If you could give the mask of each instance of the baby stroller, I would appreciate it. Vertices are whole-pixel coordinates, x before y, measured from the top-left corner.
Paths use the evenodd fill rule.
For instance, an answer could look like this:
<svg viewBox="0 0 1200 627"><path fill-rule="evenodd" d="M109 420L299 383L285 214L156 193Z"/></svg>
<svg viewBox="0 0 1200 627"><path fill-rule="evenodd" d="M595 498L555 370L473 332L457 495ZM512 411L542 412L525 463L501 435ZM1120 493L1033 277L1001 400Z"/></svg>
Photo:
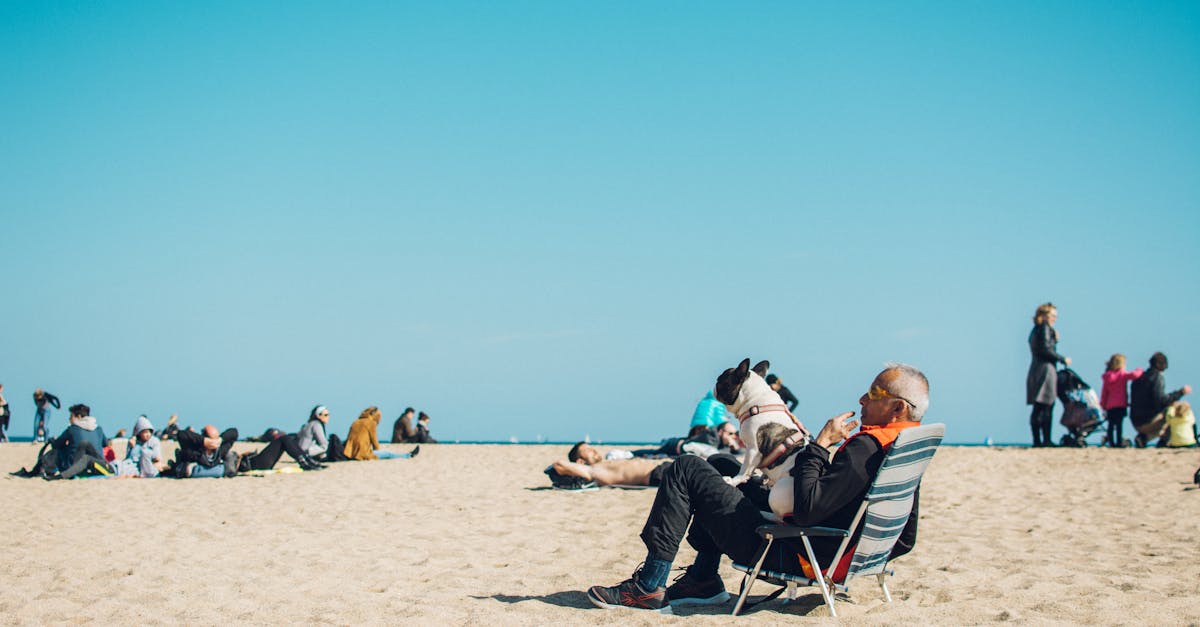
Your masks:
<svg viewBox="0 0 1200 627"><path fill-rule="evenodd" d="M1060 423L1069 430L1061 439L1061 447L1087 447L1086 437L1104 427L1105 415L1096 392L1071 369L1064 368L1057 372L1057 396L1065 408Z"/></svg>

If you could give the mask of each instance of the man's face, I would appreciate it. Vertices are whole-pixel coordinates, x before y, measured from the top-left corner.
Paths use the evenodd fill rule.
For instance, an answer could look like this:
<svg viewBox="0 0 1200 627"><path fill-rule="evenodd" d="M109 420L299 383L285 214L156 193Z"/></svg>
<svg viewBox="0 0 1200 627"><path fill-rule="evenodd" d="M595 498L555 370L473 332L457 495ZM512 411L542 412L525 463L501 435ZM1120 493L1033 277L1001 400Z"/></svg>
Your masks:
<svg viewBox="0 0 1200 627"><path fill-rule="evenodd" d="M740 448L740 443L738 439L737 432L732 425L727 423L721 429L719 433L721 443L723 447L730 448Z"/></svg>
<svg viewBox="0 0 1200 627"><path fill-rule="evenodd" d="M779 391L782 386L782 379L776 379L776 381L768 386L775 391Z"/></svg>
<svg viewBox="0 0 1200 627"><path fill-rule="evenodd" d="M909 405L906 400L902 399L891 392L889 386L892 380L898 375L893 371L884 371L874 379L867 393L863 394L859 400L861 407L861 421L863 425L885 425L895 421L904 419L908 414Z"/></svg>
<svg viewBox="0 0 1200 627"><path fill-rule="evenodd" d="M602 456L595 448L590 445L583 445L578 451L579 456L578 461L586 465L593 465L603 460Z"/></svg>

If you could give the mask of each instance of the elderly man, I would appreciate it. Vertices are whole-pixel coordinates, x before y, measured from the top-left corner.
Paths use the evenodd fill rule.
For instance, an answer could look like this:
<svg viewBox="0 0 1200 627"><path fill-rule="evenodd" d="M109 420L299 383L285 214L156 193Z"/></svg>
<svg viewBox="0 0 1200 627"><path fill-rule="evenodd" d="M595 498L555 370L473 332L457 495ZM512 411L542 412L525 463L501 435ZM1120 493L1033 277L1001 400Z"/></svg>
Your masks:
<svg viewBox="0 0 1200 627"><path fill-rule="evenodd" d="M613 587L594 586L586 593L591 602L602 609L625 608L671 613L671 605L721 603L730 598L717 572L722 554L744 563L752 563L762 541L754 531L764 520L754 499L726 483L713 467L698 458L685 456L676 460L665 472L641 537L648 551L644 564L631 578ZM867 392L859 398L863 429L851 438L858 421L850 420L854 412L847 412L830 419L813 441L798 451L792 474L795 486L793 523L804 526L848 527L892 443L902 430L918 425L929 403L927 378L911 365L890 365L875 377ZM804 550L798 542L777 541L763 561L763 568L801 573L808 565L798 557ZM696 560L669 589L664 586L684 533L697 552ZM910 552L916 538L917 504L916 496L910 517L891 557ZM838 541L831 538L814 538L812 543L818 560L826 563L836 551ZM834 456L832 446L845 440Z"/></svg>

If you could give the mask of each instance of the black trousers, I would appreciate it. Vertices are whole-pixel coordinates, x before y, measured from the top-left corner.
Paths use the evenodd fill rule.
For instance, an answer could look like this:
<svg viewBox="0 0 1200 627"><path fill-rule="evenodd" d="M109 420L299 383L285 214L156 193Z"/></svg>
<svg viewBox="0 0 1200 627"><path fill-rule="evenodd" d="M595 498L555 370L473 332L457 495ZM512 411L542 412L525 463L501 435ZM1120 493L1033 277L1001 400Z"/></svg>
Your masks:
<svg viewBox="0 0 1200 627"><path fill-rule="evenodd" d="M752 564L763 541L754 530L765 522L759 505L740 489L728 485L715 467L699 457L686 455L679 457L665 472L641 536L650 557L672 562L686 533L689 544L699 552L719 553L730 556L737 563ZM786 543L776 542L764 562L764 568L796 572L799 564L796 551Z"/></svg>
<svg viewBox="0 0 1200 627"><path fill-rule="evenodd" d="M1034 403L1030 418L1030 423L1033 439L1033 446L1036 447L1053 445L1051 438L1051 427L1053 411L1053 404Z"/></svg>
<svg viewBox="0 0 1200 627"><path fill-rule="evenodd" d="M249 464L252 470L265 470L272 469L277 463L283 452L287 452L294 460L299 461L304 454L303 450L299 447L297 439L294 434L284 434L273 440L251 457Z"/></svg>
<svg viewBox="0 0 1200 627"><path fill-rule="evenodd" d="M1107 439L1110 446L1120 446L1123 439L1123 423L1127 415L1127 408L1123 407L1119 407L1106 410L1107 427Z"/></svg>

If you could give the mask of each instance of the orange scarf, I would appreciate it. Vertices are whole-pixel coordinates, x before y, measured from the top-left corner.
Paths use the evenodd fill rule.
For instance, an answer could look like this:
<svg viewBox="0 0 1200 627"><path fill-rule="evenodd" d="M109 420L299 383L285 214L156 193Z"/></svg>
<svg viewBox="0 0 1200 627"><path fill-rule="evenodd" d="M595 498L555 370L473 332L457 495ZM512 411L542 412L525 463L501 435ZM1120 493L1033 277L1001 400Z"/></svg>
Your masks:
<svg viewBox="0 0 1200 627"><path fill-rule="evenodd" d="M884 425L863 425L858 433L846 440L838 450L844 447L852 440L857 437L864 435L870 436L878 442L884 451L889 450L892 444L901 432L906 429L913 427L920 426L921 422L907 421L895 422Z"/></svg>

